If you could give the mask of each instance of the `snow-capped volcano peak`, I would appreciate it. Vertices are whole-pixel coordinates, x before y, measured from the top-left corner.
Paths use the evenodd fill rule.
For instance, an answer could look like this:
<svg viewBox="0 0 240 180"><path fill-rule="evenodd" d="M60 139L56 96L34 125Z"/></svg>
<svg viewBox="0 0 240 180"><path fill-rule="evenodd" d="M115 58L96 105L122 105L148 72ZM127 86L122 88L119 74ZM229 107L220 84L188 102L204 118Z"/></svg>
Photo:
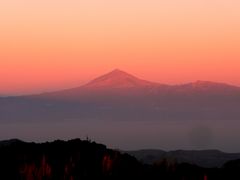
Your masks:
<svg viewBox="0 0 240 180"><path fill-rule="evenodd" d="M120 88L137 87L148 86L155 83L152 83L144 80L142 80L130 74L118 69L116 69L112 71L93 80L86 85L87 87L106 88Z"/></svg>

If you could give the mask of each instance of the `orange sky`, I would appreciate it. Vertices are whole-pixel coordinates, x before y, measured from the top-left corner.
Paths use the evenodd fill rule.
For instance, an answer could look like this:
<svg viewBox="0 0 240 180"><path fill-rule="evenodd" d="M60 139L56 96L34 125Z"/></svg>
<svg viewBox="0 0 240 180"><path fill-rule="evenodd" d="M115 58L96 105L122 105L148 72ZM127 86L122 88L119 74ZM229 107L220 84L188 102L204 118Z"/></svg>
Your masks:
<svg viewBox="0 0 240 180"><path fill-rule="evenodd" d="M43 0L39 1L27 0L8 0L0 2L0 94L20 94L40 92L77 86L97 76L116 68L127 71L145 79L166 83L181 83L198 80L220 81L240 85L240 0L234 0L118 0Z"/></svg>

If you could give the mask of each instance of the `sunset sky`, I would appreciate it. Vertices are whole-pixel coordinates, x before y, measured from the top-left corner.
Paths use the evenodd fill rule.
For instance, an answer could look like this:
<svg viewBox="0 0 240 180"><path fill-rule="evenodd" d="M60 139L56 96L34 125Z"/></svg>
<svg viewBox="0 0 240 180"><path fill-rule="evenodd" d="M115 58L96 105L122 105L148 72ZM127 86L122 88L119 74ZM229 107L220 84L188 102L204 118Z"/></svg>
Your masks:
<svg viewBox="0 0 240 180"><path fill-rule="evenodd" d="M118 68L133 74L141 78L162 83L176 84L199 80L204 80L224 82L240 86L240 0L234 0L4 0L0 4L0 95L6 95L34 93L78 86L96 77L113 69Z"/></svg>

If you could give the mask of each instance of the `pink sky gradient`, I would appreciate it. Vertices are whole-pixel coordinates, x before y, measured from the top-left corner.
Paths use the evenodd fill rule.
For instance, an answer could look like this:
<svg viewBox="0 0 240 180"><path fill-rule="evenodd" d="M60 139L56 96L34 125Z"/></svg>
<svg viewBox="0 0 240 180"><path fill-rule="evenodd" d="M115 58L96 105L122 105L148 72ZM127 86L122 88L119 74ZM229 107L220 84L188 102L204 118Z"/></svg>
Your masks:
<svg viewBox="0 0 240 180"><path fill-rule="evenodd" d="M117 68L124 70L142 78L163 83L176 84L198 80L204 80L224 82L240 86L240 0L234 0L123 0L119 1L107 0L43 0L39 1L27 0L9 0L0 2L0 94L26 94L78 86L97 76Z"/></svg>

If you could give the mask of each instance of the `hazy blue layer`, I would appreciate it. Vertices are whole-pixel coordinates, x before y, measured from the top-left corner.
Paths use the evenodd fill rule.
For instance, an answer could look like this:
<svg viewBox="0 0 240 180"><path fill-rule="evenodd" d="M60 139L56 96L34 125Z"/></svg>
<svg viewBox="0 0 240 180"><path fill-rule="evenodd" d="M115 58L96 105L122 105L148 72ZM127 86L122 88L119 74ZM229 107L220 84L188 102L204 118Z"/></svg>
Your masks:
<svg viewBox="0 0 240 180"><path fill-rule="evenodd" d="M0 138L2 139L19 138L28 141L35 141L39 142L44 141L49 141L57 139L63 139L78 138L86 139L87 135L92 140L108 145L109 147L127 150L155 148L167 150L184 149L217 149L228 152L240 152L240 145L239 141L240 137L240 124L236 121L211 121L206 122L194 121L195 122L185 121L180 122L172 121L167 122L145 121L102 121L93 120L79 121L73 119L55 123L57 122L52 122L36 123L32 122L28 123L0 123Z"/></svg>

